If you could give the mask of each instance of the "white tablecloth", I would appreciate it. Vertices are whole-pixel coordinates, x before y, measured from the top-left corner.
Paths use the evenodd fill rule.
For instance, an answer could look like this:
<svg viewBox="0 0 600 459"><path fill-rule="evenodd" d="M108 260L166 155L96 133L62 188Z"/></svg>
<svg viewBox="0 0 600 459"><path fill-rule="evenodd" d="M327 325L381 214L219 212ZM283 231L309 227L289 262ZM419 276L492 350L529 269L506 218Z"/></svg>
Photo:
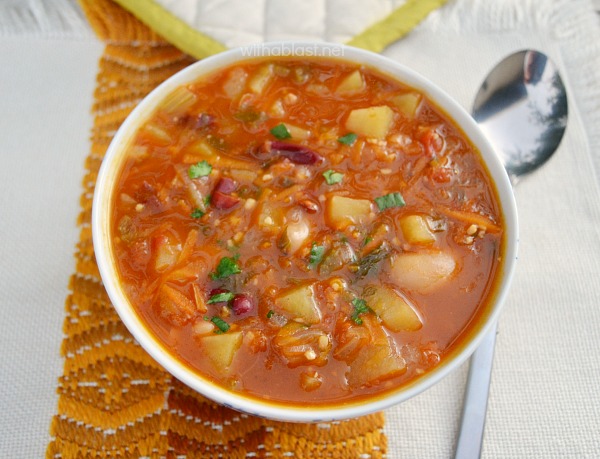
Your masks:
<svg viewBox="0 0 600 459"><path fill-rule="evenodd" d="M600 26L591 1L582 0L526 1L514 0L454 0L432 15L407 37L386 50L385 54L406 64L433 80L468 108L477 87L493 64L511 51L533 46L547 52L560 66L569 91L569 127L559 151L543 170L519 184L516 191L521 223L520 259L512 291L501 318L484 447L484 458L545 457L600 457L600 185ZM49 438L48 429L57 404L56 386L63 362L59 355L69 275L74 271L73 253L78 236L76 221L92 120L90 113L97 65L102 49L73 1L5 0L0 5L0 315L0 456L14 458L43 457ZM386 413L390 458L451 458L459 422L467 365L433 388ZM29 4L28 15L23 16L24 4Z"/></svg>

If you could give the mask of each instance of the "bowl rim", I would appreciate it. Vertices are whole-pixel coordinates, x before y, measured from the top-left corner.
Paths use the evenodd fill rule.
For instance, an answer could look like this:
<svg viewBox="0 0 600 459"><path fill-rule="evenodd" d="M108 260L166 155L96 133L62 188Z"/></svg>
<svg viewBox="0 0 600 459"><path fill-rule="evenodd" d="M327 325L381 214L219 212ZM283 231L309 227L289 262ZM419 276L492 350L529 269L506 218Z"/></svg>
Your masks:
<svg viewBox="0 0 600 459"><path fill-rule="evenodd" d="M496 322L509 292L516 265L518 242L518 219L515 199L509 177L490 143L468 112L450 96L431 81L400 63L376 53L336 43L284 40L237 47L194 63L170 77L149 93L133 110L119 128L107 150L97 177L92 206L92 235L96 258L102 282L115 309L129 331L150 356L171 374L197 392L222 405L249 414L280 421L307 422L321 422L348 419L380 411L403 402L428 389L460 366L467 360ZM177 87L220 69L226 68L238 62L289 57L275 55L276 50L292 50L291 58L304 57L310 59L331 59L366 66L402 82L422 92L441 108L479 151L495 187L505 224L503 260L489 309L476 330L458 350L454 350L435 368L404 386L375 396L348 402L308 405L295 403L271 402L224 389L191 369L167 351L163 344L151 334L128 300L119 283L110 240L110 212L116 177L121 165L122 153L133 135L166 95ZM300 50L305 50L305 56L300 55Z"/></svg>

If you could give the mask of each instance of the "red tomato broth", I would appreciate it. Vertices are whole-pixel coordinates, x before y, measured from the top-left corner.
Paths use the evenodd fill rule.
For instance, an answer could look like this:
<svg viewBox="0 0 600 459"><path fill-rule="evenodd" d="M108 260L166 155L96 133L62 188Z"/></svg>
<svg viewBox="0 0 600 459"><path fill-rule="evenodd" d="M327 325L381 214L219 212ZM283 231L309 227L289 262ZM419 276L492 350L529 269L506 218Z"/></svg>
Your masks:
<svg viewBox="0 0 600 459"><path fill-rule="evenodd" d="M392 102L394 96L417 91L371 69L317 59L287 60L246 62L208 76L185 87L196 99L183 111L167 111L163 103L137 133L117 183L112 218L114 235L113 246L120 277L131 303L146 324L172 354L199 373L226 388L255 397L282 402L324 404L349 401L379 394L410 383L437 365L471 333L470 327L492 299L503 246L503 222L496 192L478 152L447 116L423 95L413 118L402 113ZM381 328L396 359L404 361L406 368L361 384L347 383L349 363L333 356L343 339L339 330L348 327ZM354 323L351 298L361 299L366 286L373 284L385 285L410 304L422 323L418 330L391 331L373 311L360 315L367 323ZM390 261L404 253L438 253L450 254L456 265L449 278L433 289L410 289L394 280ZM327 336L329 348L324 366L319 355L292 368L272 342L286 320L290 327L298 320ZM208 324L211 317L219 317L232 327L224 335L242 330L242 340L229 367L219 369L205 354L202 343L207 334L194 331L195 324ZM345 126L351 110L384 105L393 109L393 121L384 139L376 140L360 134L351 146L337 140L350 132ZM307 140L293 136L280 142L305 146L321 157L315 164L297 164L269 150L269 142L279 142L270 131L283 122L311 133ZM281 309L276 300L291 288L311 284L322 319L314 325ZM336 228L326 211L332 195L373 202L365 222ZM236 201L230 208L208 207L200 218L191 217L196 208L182 174L201 160L213 165L209 176L189 180L198 191L222 207ZM276 68L258 96L252 94L247 80L235 97L226 96L224 88L235 69L243 69L251 78L272 61ZM312 243L325 246L325 256L348 245L355 257L333 271L319 274L324 262L309 268ZM246 295L253 300L254 311L237 315L224 304L206 304L215 288ZM407 215L422 216L435 240L430 244L408 242L400 222ZM381 239L389 252L361 279L355 269L373 252L367 238L377 241L377 226L388 228ZM282 235L295 219L308 222L309 235L294 253L286 253ZM365 81L363 89L352 94L336 95L335 88L357 68ZM378 212L374 198L399 191L407 204ZM222 279L211 279L223 257L234 259L241 272ZM184 295L182 314L165 313L165 297L180 299ZM217 187L221 177L235 180L235 191L219 194ZM343 181L329 186L322 174L330 169L343 174ZM191 230L199 231L186 258L180 258ZM156 269L161 246L170 248L160 269ZM264 206L271 206L272 225L265 224ZM190 311L190 305L198 308L198 291L207 310ZM284 106L283 116L272 113L278 99ZM368 344L382 343L378 328Z"/></svg>

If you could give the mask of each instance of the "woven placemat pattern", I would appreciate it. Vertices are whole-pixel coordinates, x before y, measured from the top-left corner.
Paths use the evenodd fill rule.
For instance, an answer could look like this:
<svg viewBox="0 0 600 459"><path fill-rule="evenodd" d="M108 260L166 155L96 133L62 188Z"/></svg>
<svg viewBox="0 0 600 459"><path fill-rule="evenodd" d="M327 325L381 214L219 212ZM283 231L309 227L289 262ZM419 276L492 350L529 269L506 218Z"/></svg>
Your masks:
<svg viewBox="0 0 600 459"><path fill-rule="evenodd" d="M193 62L192 58L167 43L110 0L84 0L81 4L96 33L106 44L99 66L93 107L94 123L91 136L91 150L86 160L79 221L80 239L76 247L76 271L70 279L70 293L65 304L64 338L61 350L64 357L64 371L58 382L59 405L50 427L52 439L47 448L46 458L102 458L125 457L174 458L318 457L337 458L383 458L386 451L386 438L383 432L384 414L379 413L349 421L314 424L298 424L275 422L248 416L218 405L198 395L164 371L135 341L119 319L103 287L95 260L90 226L93 189L103 156L114 134L127 115L144 96L166 78Z"/></svg>

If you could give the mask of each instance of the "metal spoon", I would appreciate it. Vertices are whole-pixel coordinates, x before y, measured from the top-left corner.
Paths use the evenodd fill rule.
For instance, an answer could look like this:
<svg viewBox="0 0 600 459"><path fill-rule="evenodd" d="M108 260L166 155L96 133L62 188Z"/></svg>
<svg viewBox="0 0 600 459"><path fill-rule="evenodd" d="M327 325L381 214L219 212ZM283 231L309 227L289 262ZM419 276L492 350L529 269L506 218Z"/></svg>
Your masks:
<svg viewBox="0 0 600 459"><path fill-rule="evenodd" d="M536 170L546 162L557 150L566 128L568 115L567 96L565 88L556 66L544 53L532 50L524 50L511 55L503 60L492 70L484 81L475 99L472 114L496 150L514 186L521 177ZM483 437L496 334L495 325L471 357L460 428L454 459L480 458Z"/></svg>

